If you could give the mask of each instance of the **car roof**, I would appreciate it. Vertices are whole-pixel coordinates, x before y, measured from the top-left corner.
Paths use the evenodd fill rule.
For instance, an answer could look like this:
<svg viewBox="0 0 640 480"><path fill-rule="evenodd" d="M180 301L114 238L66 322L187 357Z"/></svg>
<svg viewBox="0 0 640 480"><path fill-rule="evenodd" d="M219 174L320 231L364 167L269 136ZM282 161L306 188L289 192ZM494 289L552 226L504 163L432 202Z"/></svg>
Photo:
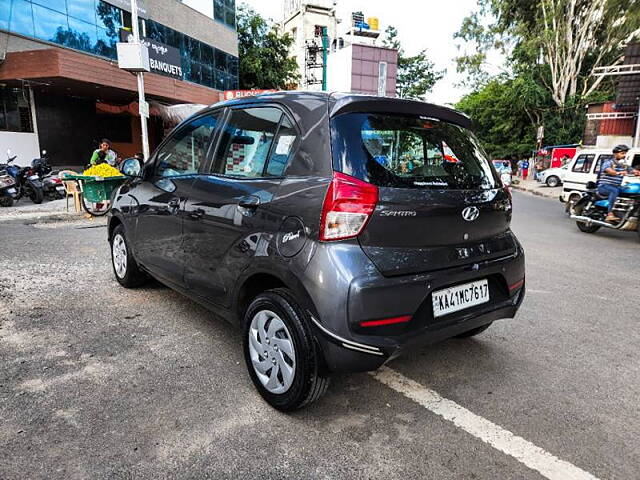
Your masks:
<svg viewBox="0 0 640 480"><path fill-rule="evenodd" d="M466 128L471 128L471 119L462 113L450 108L416 100L360 94L337 92L298 91L280 91L225 101L211 105L211 108L216 108L241 105L249 103L265 103L272 102L281 104L302 116L304 108L304 104L310 101L323 101L327 103L327 112L332 117L343 113L354 112L363 112L422 115L436 118L456 124Z"/></svg>

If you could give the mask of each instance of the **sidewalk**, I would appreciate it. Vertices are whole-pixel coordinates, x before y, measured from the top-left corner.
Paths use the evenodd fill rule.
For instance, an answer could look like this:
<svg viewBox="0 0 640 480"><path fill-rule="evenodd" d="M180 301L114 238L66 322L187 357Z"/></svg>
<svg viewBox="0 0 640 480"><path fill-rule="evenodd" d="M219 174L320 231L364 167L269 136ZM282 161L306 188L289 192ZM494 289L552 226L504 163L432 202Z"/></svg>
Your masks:
<svg viewBox="0 0 640 480"><path fill-rule="evenodd" d="M27 198L23 198L11 207L4 207L0 208L0 223L4 223L8 222L15 223L30 223L79 219L83 218L83 212L77 213L74 208L72 199L69 199L69 211L66 210L66 200L62 199L50 201L46 200L42 203L38 205L33 203Z"/></svg>
<svg viewBox="0 0 640 480"><path fill-rule="evenodd" d="M518 190L524 191L536 195L551 198L558 200L563 188L562 185L557 187L549 187L545 184L536 181L531 179L523 180L518 178L519 182L518 184L512 183L512 188ZM515 176L513 180L516 180Z"/></svg>

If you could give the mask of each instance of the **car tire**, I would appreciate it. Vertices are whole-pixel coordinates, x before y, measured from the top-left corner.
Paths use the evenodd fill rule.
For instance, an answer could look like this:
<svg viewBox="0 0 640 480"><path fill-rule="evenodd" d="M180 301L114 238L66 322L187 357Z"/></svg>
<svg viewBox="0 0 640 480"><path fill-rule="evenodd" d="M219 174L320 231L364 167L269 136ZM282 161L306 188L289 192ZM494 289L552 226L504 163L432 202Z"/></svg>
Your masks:
<svg viewBox="0 0 640 480"><path fill-rule="evenodd" d="M111 250L112 265L116 279L120 284L126 288L134 288L143 285L148 280L148 276L139 267L133 256L125 235L124 229L122 225L117 225L113 231L110 242Z"/></svg>
<svg viewBox="0 0 640 480"><path fill-rule="evenodd" d="M13 206L14 202L14 199L10 196L1 196L0 199L0 207L9 207Z"/></svg>
<svg viewBox="0 0 640 480"><path fill-rule="evenodd" d="M485 325L480 326L462 333L455 336L455 338L462 339L472 337L477 335L483 332L489 328L492 324L494 322L492 322Z"/></svg>
<svg viewBox="0 0 640 480"><path fill-rule="evenodd" d="M552 175L546 179L546 185L553 188L553 187L557 187L561 182L560 183L560 178L554 175Z"/></svg>
<svg viewBox="0 0 640 480"><path fill-rule="evenodd" d="M309 325L310 321L306 312L298 303L290 290L282 288L262 292L251 303L244 314L243 323L243 348L246 364L250 377L261 396L273 407L282 411L291 411L305 406L317 400L326 392L330 380L323 366L322 357Z"/></svg>
<svg viewBox="0 0 640 480"><path fill-rule="evenodd" d="M580 194L575 193L570 195L566 203L566 208L565 206L566 213L573 214L572 209L575 204L579 201L581 197Z"/></svg>

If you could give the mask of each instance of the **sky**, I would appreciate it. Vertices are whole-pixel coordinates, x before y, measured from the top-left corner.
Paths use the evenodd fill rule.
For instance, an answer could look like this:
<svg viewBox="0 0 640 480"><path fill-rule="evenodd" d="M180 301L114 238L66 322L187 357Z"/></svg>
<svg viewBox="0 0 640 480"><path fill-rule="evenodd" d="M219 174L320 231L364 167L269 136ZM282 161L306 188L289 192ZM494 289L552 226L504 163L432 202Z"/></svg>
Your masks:
<svg viewBox="0 0 640 480"><path fill-rule="evenodd" d="M338 0L339 12L362 11L366 17L378 17L380 21L380 30L384 30L389 24L395 26L399 33L399 38L407 55L413 55L426 47L428 57L436 66L436 70L446 70L446 76L436 84L433 91L426 96L426 100L434 103L445 104L457 102L468 90L459 85L464 78L456 72L455 58L462 53L457 47L460 42L453 38L454 33L458 30L464 17L470 14L477 6L477 0ZM248 4L260 14L279 22L282 18L282 0L243 0ZM496 64L501 63L501 56L494 55L489 58ZM190 0L190 3L199 3L208 4L212 0ZM487 64L487 69L493 74L498 68ZM237 4L243 1L237 0Z"/></svg>

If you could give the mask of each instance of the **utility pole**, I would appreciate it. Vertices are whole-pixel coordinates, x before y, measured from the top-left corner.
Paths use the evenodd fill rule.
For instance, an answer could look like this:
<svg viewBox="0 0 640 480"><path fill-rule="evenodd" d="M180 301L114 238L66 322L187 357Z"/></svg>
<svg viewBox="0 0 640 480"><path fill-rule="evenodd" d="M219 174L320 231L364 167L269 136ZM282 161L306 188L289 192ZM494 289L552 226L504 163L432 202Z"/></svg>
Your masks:
<svg viewBox="0 0 640 480"><path fill-rule="evenodd" d="M329 39L327 29L327 27L322 27L322 35L321 39L322 43L322 56L323 60L322 71L322 90L325 91L327 90L327 67L329 47Z"/></svg>
<svg viewBox="0 0 640 480"><path fill-rule="evenodd" d="M136 72L139 101L139 105L141 122L142 142L144 161L148 161L150 155L149 148L147 123L148 111L148 106L145 99L144 82L144 73L140 71L141 72ZM137 0L131 0L131 8L132 24L134 43L140 44L140 38Z"/></svg>

